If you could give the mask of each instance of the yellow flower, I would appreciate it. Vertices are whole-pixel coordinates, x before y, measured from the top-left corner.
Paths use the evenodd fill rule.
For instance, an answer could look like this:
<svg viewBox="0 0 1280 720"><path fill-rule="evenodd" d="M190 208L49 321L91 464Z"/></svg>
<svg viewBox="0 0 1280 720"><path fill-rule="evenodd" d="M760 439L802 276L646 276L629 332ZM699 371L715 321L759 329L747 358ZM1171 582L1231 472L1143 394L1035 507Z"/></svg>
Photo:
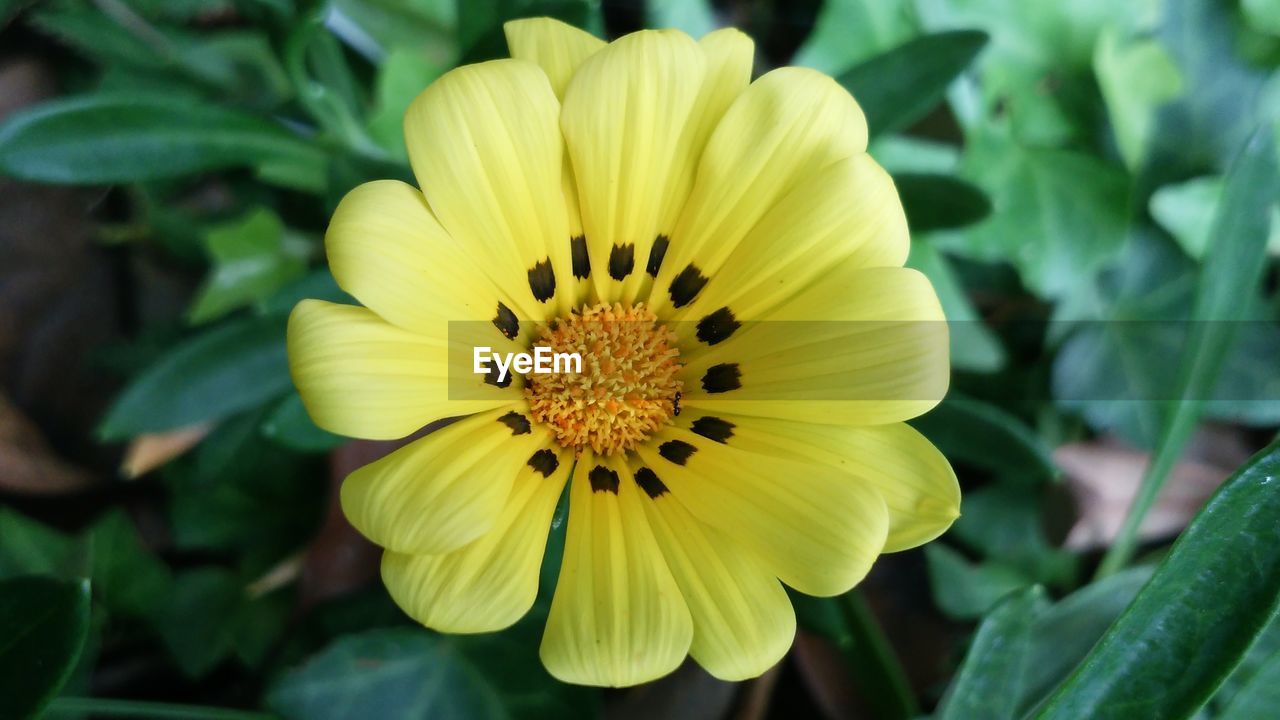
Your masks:
<svg viewBox="0 0 1280 720"><path fill-rule="evenodd" d="M842 594L863 578L879 554L918 546L941 534L958 514L959 486L945 458L903 421L927 411L945 394L949 376L946 326L936 295L923 275L903 267L909 244L903 211L890 177L867 155L863 111L836 82L810 69L781 68L750 82L754 44L736 29L717 30L698 41L675 31L641 31L608 44L553 20L533 18L505 26L513 58L460 67L439 78L412 103L404 121L410 161L422 190L390 180L353 189L336 210L325 240L334 278L363 308L303 300L291 315L288 342L293 378L315 423L337 433L369 439L400 438L441 417L467 416L349 475L341 489L342 506L355 528L386 549L381 574L393 598L413 619L443 632L474 633L507 628L531 608L553 511L568 482L569 512L565 551L540 652L547 669L564 682L618 686L650 681L676 668L688 654L718 678L755 677L781 659L792 642L796 623L783 583L810 595ZM474 340L501 353L528 351L533 344L586 351L584 373L574 377L530 376L503 383L459 368L451 321L484 331Z"/></svg>

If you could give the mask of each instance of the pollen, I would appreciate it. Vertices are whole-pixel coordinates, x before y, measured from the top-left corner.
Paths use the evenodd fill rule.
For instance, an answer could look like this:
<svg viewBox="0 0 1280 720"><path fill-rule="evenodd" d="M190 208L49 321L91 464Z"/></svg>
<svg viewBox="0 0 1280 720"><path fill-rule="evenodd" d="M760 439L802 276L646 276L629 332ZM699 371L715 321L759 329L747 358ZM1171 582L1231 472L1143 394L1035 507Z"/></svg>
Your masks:
<svg viewBox="0 0 1280 720"><path fill-rule="evenodd" d="M549 427L560 446L581 452L588 448L601 455L615 455L634 448L671 421L676 411L681 385L678 375L681 367L674 332L659 322L653 312L639 303L633 306L617 303L598 305L570 313L568 317L557 318L542 328L534 346L546 346L554 353L578 353L582 359L582 373L529 374L525 392L534 419Z"/></svg>

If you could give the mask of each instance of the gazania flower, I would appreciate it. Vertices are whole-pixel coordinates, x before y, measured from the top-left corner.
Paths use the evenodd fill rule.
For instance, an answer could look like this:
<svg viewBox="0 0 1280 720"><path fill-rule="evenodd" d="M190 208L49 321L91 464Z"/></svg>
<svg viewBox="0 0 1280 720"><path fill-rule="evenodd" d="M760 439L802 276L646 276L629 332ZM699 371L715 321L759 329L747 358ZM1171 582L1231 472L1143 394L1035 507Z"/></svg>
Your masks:
<svg viewBox="0 0 1280 720"><path fill-rule="evenodd" d="M879 554L918 546L942 533L958 514L959 488L946 459L904 421L933 407L948 385L947 335L941 308L927 279L903 266L909 245L904 214L890 177L866 154L867 132L861 108L835 81L809 69L781 68L750 82L754 44L736 30L718 30L696 41L677 31L643 31L608 44L558 22L536 18L506 25L512 58L455 68L428 87L409 108L404 125L410 160L421 189L388 180L358 186L337 207L325 240L333 276L363 307L303 300L291 316L288 341L293 378L315 423L337 433L368 439L404 438L439 417L466 416L349 475L342 487L341 504L354 527L385 549L381 574L395 602L420 623L443 632L476 633L509 627L531 608L553 511L568 484L567 541L540 653L549 672L568 683L621 686L657 679L691 656L717 678L742 679L758 675L782 658L792 642L796 622L783 584L812 595L842 594L861 580ZM506 378L470 373L472 345L523 353L535 345L583 353L582 373Z"/></svg>

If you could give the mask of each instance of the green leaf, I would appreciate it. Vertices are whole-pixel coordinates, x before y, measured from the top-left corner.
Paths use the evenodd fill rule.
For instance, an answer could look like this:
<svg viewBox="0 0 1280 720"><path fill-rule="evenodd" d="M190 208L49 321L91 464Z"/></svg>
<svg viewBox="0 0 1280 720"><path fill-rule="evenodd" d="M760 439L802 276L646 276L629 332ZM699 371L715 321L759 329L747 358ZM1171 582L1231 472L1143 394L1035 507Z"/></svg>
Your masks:
<svg viewBox="0 0 1280 720"><path fill-rule="evenodd" d="M284 343L286 319L280 316L268 316L228 322L206 331L177 345L130 382L108 413L99 430L104 439L120 439L147 432L161 431L219 419L283 395L291 386Z"/></svg>
<svg viewBox="0 0 1280 720"><path fill-rule="evenodd" d="M903 43L919 33L911 0L827 0L822 3L812 32L796 52L791 62L797 65L812 67L830 75L835 75L851 66Z"/></svg>
<svg viewBox="0 0 1280 720"><path fill-rule="evenodd" d="M982 321L955 273L949 260L930 243L926 242L912 242L907 266L925 273L937 294L948 322L952 366L959 369L977 372L993 372L1002 368L1006 360L1004 349L995 335Z"/></svg>
<svg viewBox="0 0 1280 720"><path fill-rule="evenodd" d="M952 176L932 174L900 173L894 175L893 179L896 186L913 234L937 229L961 227L977 222L991 213L991 203L981 190L970 183Z"/></svg>
<svg viewBox="0 0 1280 720"><path fill-rule="evenodd" d="M866 115L871 136L905 128L928 113L942 98L950 82L966 68L987 42L987 35L981 31L961 30L926 35L907 42L887 52L865 61L841 74L837 79L858 101Z"/></svg>
<svg viewBox="0 0 1280 720"><path fill-rule="evenodd" d="M264 436L287 448L303 452L322 452L347 442L347 438L326 431L316 426L308 414L298 394L292 393L284 398L271 412L262 425L262 432Z"/></svg>
<svg viewBox="0 0 1280 720"><path fill-rule="evenodd" d="M1152 216L1165 230L1169 232L1188 255L1198 261L1203 258L1211 240L1212 223L1221 199L1223 188L1223 178L1215 176L1205 176L1180 183L1165 185L1152 194L1149 204L1149 210ZM1270 226L1267 248L1269 254L1280 255L1280 210L1273 206L1269 212Z"/></svg>
<svg viewBox="0 0 1280 720"><path fill-rule="evenodd" d="M996 406L952 392L942 403L925 415L913 420L911 424L923 433L951 459L992 471L1002 478L1030 486L1040 485L1056 476L1058 472L1052 460L1051 450L1039 436L1021 420Z"/></svg>
<svg viewBox="0 0 1280 720"><path fill-rule="evenodd" d="M323 182L324 155L315 147L276 123L228 108L191 101L173 102L171 98L102 94L56 100L10 116L0 128L0 172L26 180L74 184L118 183L151 180L232 167L259 167L278 172L285 168L296 169L301 177L311 172L318 184Z"/></svg>
<svg viewBox="0 0 1280 720"><path fill-rule="evenodd" d="M204 323L245 305L263 302L286 284L304 274L312 246L310 242L287 232L281 219L269 208L261 207L253 210L243 217L213 228L205 235L204 244L215 266L188 312L191 323Z"/></svg>
<svg viewBox="0 0 1280 720"><path fill-rule="evenodd" d="M1009 598L993 610L980 626L966 658L934 717L940 720L967 720L974 717L989 720L1011 720L1017 717L1017 702L1022 690L1035 620L1047 607L1043 589L1033 587Z"/></svg>
<svg viewBox="0 0 1280 720"><path fill-rule="evenodd" d="M963 620L981 617L1005 596L1032 584L1031 580L1017 570L997 562L977 564L971 563L956 551L937 542L924 547L930 583L935 605L950 618Z"/></svg>
<svg viewBox="0 0 1280 720"><path fill-rule="evenodd" d="M239 555L241 567L254 575L265 572L302 546L316 531L323 514L324 494L315 491L316 480L324 471L313 458L304 458L266 439L260 431L266 409L235 417L221 424L190 457L183 457L166 467L165 480L171 492L170 510L174 544L181 549L233 551Z"/></svg>
<svg viewBox="0 0 1280 720"><path fill-rule="evenodd" d="M69 577L76 562L77 550L74 542L64 534L7 507L0 507L0 557L0 579L31 574Z"/></svg>
<svg viewBox="0 0 1280 720"><path fill-rule="evenodd" d="M950 530L949 537L989 562L997 562L1006 567L1015 569L1030 580L1046 585L1059 586L1072 582L1076 576L1078 560L1074 555L1053 545L1048 539L1045 517L1046 500L1054 497L1042 487L997 483L968 492L964 498L961 516Z"/></svg>
<svg viewBox="0 0 1280 720"><path fill-rule="evenodd" d="M1246 20L1252 27L1272 35L1280 35L1280 0L1242 0L1241 6Z"/></svg>
<svg viewBox="0 0 1280 720"><path fill-rule="evenodd" d="M1156 109L1182 93L1182 79L1171 57L1159 42L1145 37L1122 38L1115 28L1102 34L1094 54L1094 68L1104 97L1117 144L1127 166L1135 170L1140 169L1156 126Z"/></svg>
<svg viewBox="0 0 1280 720"><path fill-rule="evenodd" d="M696 38L716 29L718 25L710 0L649 0L645 5L647 16L647 26L655 28L672 28L680 30Z"/></svg>
<svg viewBox="0 0 1280 720"><path fill-rule="evenodd" d="M268 705L286 718L321 720L393 716L410 720L444 717L484 719L575 717L587 716L591 709L585 690L555 683L537 660L536 643L512 638L509 632L479 636L442 636L422 629L380 629L342 637L301 666L286 673L269 692Z"/></svg>
<svg viewBox="0 0 1280 720"><path fill-rule="evenodd" d="M1249 683L1238 691L1226 709L1216 716L1217 720L1254 720L1267 717L1275 712L1276 708L1280 707L1280 652L1277 652L1257 671Z"/></svg>
<svg viewBox="0 0 1280 720"><path fill-rule="evenodd" d="M145 548L132 521L127 514L118 509L107 512L86 531L92 550L92 580L95 594L107 608L141 618L147 617L154 612L170 591L172 578L168 567Z"/></svg>
<svg viewBox="0 0 1280 720"><path fill-rule="evenodd" d="M1259 130L1242 149L1227 177L1224 193L1212 234L1216 241L1203 266L1185 352L1181 359L1174 397L1179 398L1163 425L1159 442L1125 522L1098 570L1102 574L1116 571L1128 561L1136 545L1139 526L1195 428L1203 405L1211 395L1228 352L1237 323L1230 321L1244 319L1256 301L1257 287L1263 269L1270 209L1280 185L1277 175L1275 145L1268 130Z"/></svg>
<svg viewBox="0 0 1280 720"><path fill-rule="evenodd" d="M1188 717L1201 707L1237 664L1276 611L1280 595L1280 496L1275 485L1280 474L1280 443L1272 443L1226 481L1178 539L1149 582L1072 675L1048 700L1041 719L1076 718Z"/></svg>
<svg viewBox="0 0 1280 720"><path fill-rule="evenodd" d="M1024 672L1018 717L1026 715L1076 667L1106 630L1129 604L1152 575L1153 567L1138 566L1087 585L1059 601L1036 618Z"/></svg>
<svg viewBox="0 0 1280 720"><path fill-rule="evenodd" d="M221 568L203 568L182 573L175 578L172 592L166 599L164 607L154 616L153 622L164 644L185 674L192 677L198 677L206 673L231 654L233 647L233 637L229 629L233 619L244 599L244 591L234 574Z"/></svg>
<svg viewBox="0 0 1280 720"><path fill-rule="evenodd" d="M1094 157L1075 152L1025 146L1011 136L995 131L976 131L970 135L962 173L981 187L991 199L993 212L985 221L938 235L939 247L984 261L1013 263L1027 287L1046 298L1055 299L1077 292L1123 245L1128 224L1129 186L1126 174Z"/></svg>
<svg viewBox="0 0 1280 720"><path fill-rule="evenodd" d="M21 718L37 716L62 687L72 672L87 637L90 607L88 581L65 582L43 577L19 577L0 582L0 717Z"/></svg>
<svg viewBox="0 0 1280 720"><path fill-rule="evenodd" d="M419 45L392 48L379 67L375 84L374 106L368 121L369 134L383 148L402 161L408 161L404 138L404 115L411 101L449 66L426 54Z"/></svg>
<svg viewBox="0 0 1280 720"><path fill-rule="evenodd" d="M332 17L327 22L330 30L344 42L371 61L381 62L397 47L413 47L428 55L432 63L446 68L456 61L458 52L456 35L458 6L462 4L455 0L332 0Z"/></svg>

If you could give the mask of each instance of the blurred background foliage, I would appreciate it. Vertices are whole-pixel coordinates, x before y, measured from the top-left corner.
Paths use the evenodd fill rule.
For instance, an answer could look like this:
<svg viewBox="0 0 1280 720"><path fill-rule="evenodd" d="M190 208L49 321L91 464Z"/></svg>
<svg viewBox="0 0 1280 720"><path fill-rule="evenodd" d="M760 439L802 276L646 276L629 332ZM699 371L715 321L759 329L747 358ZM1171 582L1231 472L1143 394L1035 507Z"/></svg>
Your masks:
<svg viewBox="0 0 1280 720"><path fill-rule="evenodd" d="M1271 623L1280 591L1280 449L1268 444L1280 422L1280 310L1275 132L1280 115L1280 3L1275 0L803 0L43 0L0 0L0 446L0 717L370 718L651 717L1079 718L1132 717L1269 718L1280 708L1280 630ZM762 679L739 685L716 682L691 665L647 688L609 692L558 685L539 666L536 651L563 543L563 514L552 532L538 605L513 629L484 637L444 637L411 624L376 581L376 551L347 527L333 501L337 481L393 444L343 441L311 424L287 376L283 330L287 312L300 297L344 298L323 265L322 231L338 198L361 181L391 177L409 179L400 119L412 96L453 65L505 55L503 20L549 14L609 38L643 27L678 27L694 35L733 24L757 39L756 73L795 63L829 72L856 95L870 119L873 155L893 173L914 231L910 264L930 276L953 323L953 393L917 425L952 458L965 490L963 516L940 543L884 558L860 590L841 599L794 597L803 629L790 656Z"/></svg>

